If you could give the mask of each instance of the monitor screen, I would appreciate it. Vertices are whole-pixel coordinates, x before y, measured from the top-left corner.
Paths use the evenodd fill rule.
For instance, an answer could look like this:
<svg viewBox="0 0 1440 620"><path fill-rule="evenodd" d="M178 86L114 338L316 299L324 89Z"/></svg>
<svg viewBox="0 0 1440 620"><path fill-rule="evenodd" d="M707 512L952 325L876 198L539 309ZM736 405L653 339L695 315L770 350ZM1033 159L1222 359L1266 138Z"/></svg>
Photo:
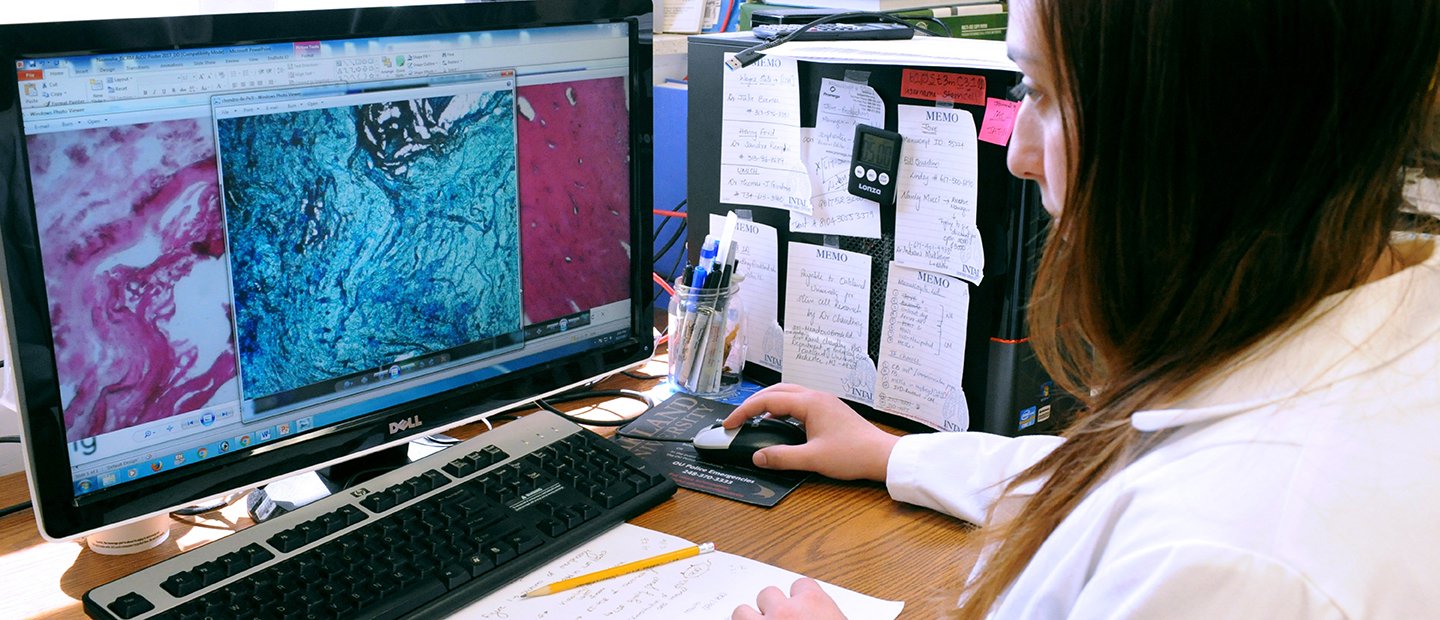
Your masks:
<svg viewBox="0 0 1440 620"><path fill-rule="evenodd" d="M391 445L415 434L432 433L642 361L652 350L648 301L649 218L639 215L638 149L649 115L633 104L646 60L638 57L632 4L549 1L7 26L0 37L14 80L2 85L4 286L38 519L47 536L64 538Z"/></svg>

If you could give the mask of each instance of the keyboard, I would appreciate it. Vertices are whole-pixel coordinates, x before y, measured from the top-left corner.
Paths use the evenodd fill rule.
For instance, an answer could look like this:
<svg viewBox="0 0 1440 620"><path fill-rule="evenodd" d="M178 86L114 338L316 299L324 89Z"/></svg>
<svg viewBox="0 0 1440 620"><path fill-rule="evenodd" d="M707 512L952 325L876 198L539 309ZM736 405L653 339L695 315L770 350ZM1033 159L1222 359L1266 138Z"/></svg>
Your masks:
<svg viewBox="0 0 1440 620"><path fill-rule="evenodd" d="M673 495L677 486L654 467L610 441L548 412L538 411L381 476L91 590L83 596L85 612L93 618L197 618L434 618L460 609Z"/></svg>

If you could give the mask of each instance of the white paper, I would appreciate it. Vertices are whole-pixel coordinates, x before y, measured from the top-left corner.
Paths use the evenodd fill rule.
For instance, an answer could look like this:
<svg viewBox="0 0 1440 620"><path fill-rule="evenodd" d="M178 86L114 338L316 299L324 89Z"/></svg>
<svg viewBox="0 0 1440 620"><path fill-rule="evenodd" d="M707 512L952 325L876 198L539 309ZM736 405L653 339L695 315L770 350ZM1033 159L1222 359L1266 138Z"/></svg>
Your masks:
<svg viewBox="0 0 1440 620"><path fill-rule="evenodd" d="M978 200L978 141L973 116L965 110L924 106L900 105L898 109L898 129L904 138L897 183L895 261L908 266L957 276L978 285L983 279L984 251L976 220Z"/></svg>
<svg viewBox="0 0 1440 620"><path fill-rule="evenodd" d="M772 336L773 330L778 330L778 245L776 228L761 223L742 219L737 221L733 239L737 242L737 273L744 275L739 294L744 307L746 341L747 345L746 361L758 364L777 371L782 368L783 336L778 339ZM712 213L709 217L709 230L716 231L722 227L725 217Z"/></svg>
<svg viewBox="0 0 1440 620"><path fill-rule="evenodd" d="M970 296L968 283L942 274L914 269L890 263L878 368L879 374L875 408L946 431L964 431L968 429L969 411L962 384Z"/></svg>
<svg viewBox="0 0 1440 620"><path fill-rule="evenodd" d="M795 214L790 218L790 230L797 232L843 235L878 239L881 235L879 203L849 193L848 188L855 128L858 123L884 128L886 107L877 92L868 85L823 78L818 95L816 126L812 129L802 129L805 161L812 184L811 215Z"/></svg>
<svg viewBox="0 0 1440 620"><path fill-rule="evenodd" d="M450 616L454 619L544 618L548 620L618 618L629 620L669 620L677 618L729 618L735 608L743 604L754 606L756 594L772 584L788 592L790 584L802 575L721 551L716 551L546 596L528 599L520 598L521 594L555 581L649 557L695 544L686 540L630 524L622 524L569 553ZM848 618L896 619L904 603L878 599L822 582L821 586L835 601Z"/></svg>
<svg viewBox="0 0 1440 620"><path fill-rule="evenodd" d="M930 36L917 36L907 40L875 40L832 42L826 41L793 41L765 50L766 57L782 57L805 61L846 64L867 64L912 66L957 67L1019 71L1018 66L1009 59L1005 42L997 41Z"/></svg>
<svg viewBox="0 0 1440 620"><path fill-rule="evenodd" d="M873 404L876 369L867 352L868 344L872 259L869 255L823 246L791 242L788 247L783 381L799 384L868 405Z"/></svg>
<svg viewBox="0 0 1440 620"><path fill-rule="evenodd" d="M795 60L767 57L741 69L722 68L723 84L720 197L721 203L776 207L810 214L810 183L802 157L798 68ZM728 60L734 55L727 53L724 58Z"/></svg>
<svg viewBox="0 0 1440 620"><path fill-rule="evenodd" d="M699 33L702 28L702 22L706 9L706 0L665 0L661 11L660 20L661 32L670 33Z"/></svg>

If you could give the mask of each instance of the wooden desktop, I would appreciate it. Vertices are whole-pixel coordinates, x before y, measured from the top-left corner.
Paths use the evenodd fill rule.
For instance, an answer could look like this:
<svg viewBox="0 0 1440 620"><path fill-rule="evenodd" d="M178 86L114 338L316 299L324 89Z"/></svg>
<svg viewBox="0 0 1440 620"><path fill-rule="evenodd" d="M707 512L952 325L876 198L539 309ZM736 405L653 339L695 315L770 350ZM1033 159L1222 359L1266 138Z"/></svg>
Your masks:
<svg viewBox="0 0 1440 620"><path fill-rule="evenodd" d="M961 548L968 529L963 523L931 511L891 501L881 484L842 482L815 477L773 508L762 508L682 489L672 498L630 522L697 542L714 541L718 548L883 599L906 601L901 618L935 618L948 616L972 558L962 556ZM0 618L84 618L80 598L87 590L218 538L251 524L239 502L211 517L174 525L169 539L158 548L127 556L103 556L86 549L83 542L49 543L39 537L31 510L0 519ZM638 415L645 407L638 401L597 399L568 406L579 415L597 418ZM24 501L28 495L23 473L0 477L0 507ZM656 383L617 376L601 384L603 388L649 389ZM467 438L484 430L483 425L473 425L450 434ZM663 365L657 362L639 372L663 373ZM787 591L790 584L775 584Z"/></svg>

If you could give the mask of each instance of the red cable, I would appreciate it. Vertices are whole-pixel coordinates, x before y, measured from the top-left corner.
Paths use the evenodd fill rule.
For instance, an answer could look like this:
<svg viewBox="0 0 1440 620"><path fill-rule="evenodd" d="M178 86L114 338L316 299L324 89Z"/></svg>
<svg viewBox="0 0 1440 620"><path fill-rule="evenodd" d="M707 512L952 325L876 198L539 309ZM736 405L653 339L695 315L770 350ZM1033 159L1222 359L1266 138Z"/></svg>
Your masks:
<svg viewBox="0 0 1440 620"><path fill-rule="evenodd" d="M722 23L719 32L726 32L727 29L734 12L736 5L739 4L740 0L731 0L730 4L723 22Z"/></svg>
<svg viewBox="0 0 1440 620"><path fill-rule="evenodd" d="M684 212L654 209L652 214L656 215L670 217L687 218L687 216Z"/></svg>
<svg viewBox="0 0 1440 620"><path fill-rule="evenodd" d="M674 289L657 273L652 272L652 278L654 282L658 284L669 294L673 296L675 295Z"/></svg>

